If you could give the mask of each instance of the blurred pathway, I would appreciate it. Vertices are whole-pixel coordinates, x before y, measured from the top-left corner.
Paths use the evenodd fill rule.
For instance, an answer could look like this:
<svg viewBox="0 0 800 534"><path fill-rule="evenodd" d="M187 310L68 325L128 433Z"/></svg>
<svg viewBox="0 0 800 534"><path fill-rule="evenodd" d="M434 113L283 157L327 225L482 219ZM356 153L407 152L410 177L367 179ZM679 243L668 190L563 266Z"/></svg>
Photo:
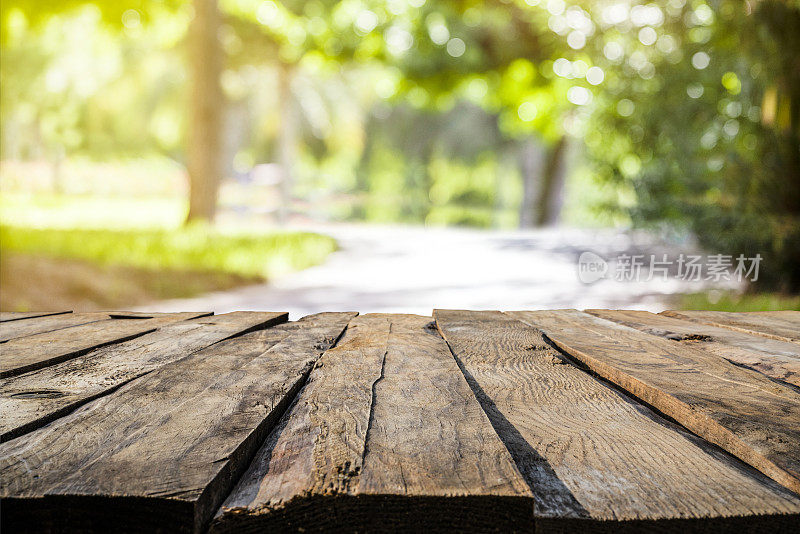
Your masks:
<svg viewBox="0 0 800 534"><path fill-rule="evenodd" d="M607 258L623 253L676 255L689 250L659 242L644 234L619 234L609 230L593 231L555 228L531 231L496 232L460 229L354 225L327 225L301 229L330 234L338 240L340 247L324 264L279 278L267 283L193 298L159 302L141 308L153 311L184 311L207 310L219 313L236 310L266 310L289 311L293 320L305 314L333 310L342 311L415 313L429 315L433 307L479 309L634 308L658 311L671 307L670 295L701 290L709 286L670 279L634 282L619 282L606 278L587 286L577 276L577 260L583 251L589 250Z"/></svg>

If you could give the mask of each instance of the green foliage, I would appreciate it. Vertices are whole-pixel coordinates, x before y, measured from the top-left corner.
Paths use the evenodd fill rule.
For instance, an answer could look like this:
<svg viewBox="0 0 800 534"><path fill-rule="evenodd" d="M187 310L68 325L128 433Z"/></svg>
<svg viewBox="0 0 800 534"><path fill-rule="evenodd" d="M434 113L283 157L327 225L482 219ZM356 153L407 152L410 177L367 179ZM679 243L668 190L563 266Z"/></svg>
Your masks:
<svg viewBox="0 0 800 534"><path fill-rule="evenodd" d="M291 270L304 268L320 262L337 247L331 237L306 232L287 232L262 235L226 235L200 226L171 231L163 230L122 230L118 231L82 229L56 230L3 225L0 229L0 242L3 250L64 258L88 260L103 265L127 266L154 269L187 270L205 272L222 272L247 276L267 277Z"/></svg>
<svg viewBox="0 0 800 534"><path fill-rule="evenodd" d="M235 148L228 156L228 176L247 174L255 165L277 160L283 110L290 106L299 118L297 139L288 143L296 152L295 193L309 199L323 191L351 201L328 202L330 216L388 222L423 222L440 224L511 225L521 197L519 148L532 138L546 149L567 135L584 142L580 164L567 186L567 214L572 221L669 227L695 234L714 253L764 255L762 285L791 290L800 289L800 66L800 3L796 0L410 0L219 0L224 21L219 40L227 58L222 83L232 119L225 136ZM136 0L110 2L10 0L2 3L2 158L60 161L79 155L101 160L136 155L183 158L187 88L183 46L191 13L189 2ZM281 102L278 79L291 76L292 97Z"/></svg>
<svg viewBox="0 0 800 534"><path fill-rule="evenodd" d="M188 228L181 227L187 207L185 200L179 197L149 196L93 196L11 193L4 192L0 197L0 213L4 225L0 240L2 250L89 261L101 265L233 274L248 277L268 277L319 263L337 246L331 237L305 232L279 232L257 233L241 227L210 228L200 225ZM141 184L145 190L155 184ZM125 180L125 175L113 178Z"/></svg>
<svg viewBox="0 0 800 534"><path fill-rule="evenodd" d="M144 18L148 20L155 17L168 15L184 6L185 2L178 0L12 0L4 0L0 6L0 15L4 22L15 13L21 14L29 21L34 24L42 24L47 22L52 16L70 12L88 6L101 15L105 23L113 27L126 26L132 23L134 19L138 21Z"/></svg>
<svg viewBox="0 0 800 534"><path fill-rule="evenodd" d="M800 177L800 73L796 60L800 55L800 10L788 3L768 0L747 6L732 0L683 2L669 0L648 5L657 9L663 22L653 27L624 21L606 26L601 38L593 42L595 56L607 73L602 94L597 97L585 139L598 178L629 187L636 193L636 202L627 209L634 221L641 225L667 224L691 230L708 249L728 253L762 254L765 259L761 285L793 290L800 288Z"/></svg>
<svg viewBox="0 0 800 534"><path fill-rule="evenodd" d="M189 15L185 10L173 12L145 23L138 17L127 17L125 24L110 25L104 22L104 12L93 5L77 2L62 16L30 19L33 13L4 5L2 53L0 68L3 84L0 103L3 125L2 156L14 159L46 159L57 162L68 155L81 154L103 159L158 154L177 156L182 146L185 91L185 75L181 56L162 53L174 49L186 30ZM44 17L44 12L35 15Z"/></svg>
<svg viewBox="0 0 800 534"><path fill-rule="evenodd" d="M0 237L2 251L28 253L61 258L86 260L101 265L233 274L248 277L268 277L320 263L336 248L336 243L331 237L305 232L280 232L256 233L238 227L221 230L199 225L187 228L179 226L185 215L186 202L181 198L114 196L108 197L42 194L4 193L0 196L0 215L3 221Z"/></svg>
<svg viewBox="0 0 800 534"><path fill-rule="evenodd" d="M493 208L496 204L499 191L497 166L493 156L485 153L475 166L456 163L444 158L436 158L431 162L429 172L432 182L430 189L431 208L426 218L426 223L442 225L459 225L485 227L495 226L495 212Z"/></svg>
<svg viewBox="0 0 800 534"><path fill-rule="evenodd" d="M676 309L693 310L711 310L737 312L760 311L800 310L800 296L791 296L774 293L760 293L756 294L748 293L741 294L735 293L723 293L716 292L696 293L681 296Z"/></svg>

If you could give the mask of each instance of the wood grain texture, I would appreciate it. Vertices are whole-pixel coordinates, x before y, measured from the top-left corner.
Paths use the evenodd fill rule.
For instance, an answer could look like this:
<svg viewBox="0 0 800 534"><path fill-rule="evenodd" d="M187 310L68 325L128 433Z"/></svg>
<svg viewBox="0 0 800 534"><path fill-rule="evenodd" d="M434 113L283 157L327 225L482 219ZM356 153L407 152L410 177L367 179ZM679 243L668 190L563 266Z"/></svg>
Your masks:
<svg viewBox="0 0 800 534"><path fill-rule="evenodd" d="M0 343L4 343L12 339L53 331L99 321L111 319L107 312L88 312L86 313L75 313L52 315L41 317L33 317L28 319L12 321L8 321L0 324Z"/></svg>
<svg viewBox="0 0 800 534"><path fill-rule="evenodd" d="M342 332L353 313L313 315L284 339L266 350L261 331L226 340L162 367L29 434L0 445L0 467L3 473L0 491L3 502L2 527L4 531L87 531L172 532L201 531L300 387L317 358Z"/></svg>
<svg viewBox="0 0 800 534"><path fill-rule="evenodd" d="M545 312L512 312L513 316L541 329L553 343L600 375L674 419L691 431L726 450L793 491L800 491L800 396L793 390L768 379L759 373L736 366L709 353L679 344L574 310L553 310Z"/></svg>
<svg viewBox="0 0 800 534"><path fill-rule="evenodd" d="M47 316L65 314L71 313L71 311L52 311L50 312L0 312L0 322L16 321L17 320Z"/></svg>
<svg viewBox="0 0 800 534"><path fill-rule="evenodd" d="M13 339L0 345L2 356L0 363L0 378L18 375L61 362L84 354L92 350L109 344L123 342L153 331L164 325L209 315L209 312L195 312L152 314L150 315L127 313L104 314L107 318L73 326Z"/></svg>
<svg viewBox="0 0 800 534"><path fill-rule="evenodd" d="M713 326L644 311L622 310L586 310L587 313L651 334L667 338L717 355L735 364L751 368L769 377L800 388L800 346L793 343L771 339L720 327Z"/></svg>
<svg viewBox="0 0 800 534"><path fill-rule="evenodd" d="M792 342L800 342L800 311L794 311L740 312L697 311L663 311L662 315L684 319L761 336L778 340Z"/></svg>
<svg viewBox="0 0 800 534"><path fill-rule="evenodd" d="M0 441L6 441L35 429L91 400L114 390L120 386L157 368L182 358L224 339L284 322L288 319L288 313L268 312L235 312L165 325L156 331L123 343L103 347L85 355L28 373L0 381L0 410L5 414L0 423ZM264 339L264 346L271 346L287 335L291 329L267 330L252 339Z"/></svg>
<svg viewBox="0 0 800 534"><path fill-rule="evenodd" d="M378 531L384 529L399 531L501 531L533 529L530 491L470 389L442 339L430 326L430 317L372 314L353 319L339 345L323 354L296 403L261 448L250 467L221 508L211 530L219 532L262 531Z"/></svg>
<svg viewBox="0 0 800 534"><path fill-rule="evenodd" d="M544 340L539 331L502 313L434 310L436 322L483 407L533 490L537 531L568 531L648 529L669 531L723 529L728 518L758 515L761 521L752 527L766 531L786 530L798 520L800 500L758 472L664 420L655 413L564 360Z"/></svg>

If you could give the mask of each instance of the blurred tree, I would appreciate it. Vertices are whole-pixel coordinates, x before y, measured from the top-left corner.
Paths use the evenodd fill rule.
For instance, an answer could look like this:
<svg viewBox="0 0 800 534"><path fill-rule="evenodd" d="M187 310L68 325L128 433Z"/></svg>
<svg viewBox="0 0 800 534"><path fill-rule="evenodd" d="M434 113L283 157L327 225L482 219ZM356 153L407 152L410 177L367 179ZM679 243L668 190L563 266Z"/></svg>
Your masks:
<svg viewBox="0 0 800 534"><path fill-rule="evenodd" d="M358 216L493 225L489 210L512 205L503 195L520 200L520 223L525 226L550 222L565 163L579 140L595 181L615 193L603 209L627 214L636 224L692 231L707 248L725 253L766 256L761 282L793 290L800 288L800 34L799 0L293 0L196 0L192 11L186 2L142 0L5 0L1 5L3 152L59 160L62 151L96 155L159 153L186 160L192 179L190 219L212 218L221 174L223 115L226 99L234 102L253 134L229 159L251 162L271 152L282 164L285 173L315 175L300 185L308 192L318 186L391 198L387 203L366 202ZM500 194L504 176L513 160L522 179L518 191ZM285 215L292 179L285 179L282 206ZM450 210L461 202L471 213ZM188 63L179 53L187 42Z"/></svg>
<svg viewBox="0 0 800 534"><path fill-rule="evenodd" d="M221 0L218 10L216 2L196 0L189 30L189 118L185 156L190 178L190 205L188 220L213 217L221 173L221 147L220 134L224 101L218 80L225 65L251 65L278 64L282 97L279 136L279 160L284 168L284 208L288 203L289 177L296 146L293 105L288 99L291 75L304 58L316 56L333 63L376 61L400 74L391 90L395 102L408 97L417 106L443 112L466 93L483 93L472 99L494 113L501 113L501 129L507 137L524 139L535 133L543 143L552 147L550 157L561 158L561 120L549 120L555 114L550 107L565 105L565 100L548 97L550 80L541 76L523 79L533 62L513 63L521 57L539 59L550 53L541 47L543 42L552 48L553 42L526 10L501 2L482 3L473 1L399 2L314 0L310 2L287 0L281 3L257 0ZM95 5L110 27L121 29L132 16L147 21L179 4L171 2L164 8L148 1L112 2L83 2L79 0L39 3L28 0L12 0L2 5L6 13L20 11L35 25L83 4ZM537 190L538 208L524 207L535 210L544 221L555 172L546 173L539 181L540 170L527 166L525 180L527 191ZM424 175L434 153L429 150L418 165L409 166ZM524 120L519 118L520 100L533 97L540 99L535 106L526 100ZM236 40L247 43L246 47L227 46ZM558 169L557 163L542 166L543 171ZM491 95L498 89L505 91L498 100Z"/></svg>
<svg viewBox="0 0 800 534"><path fill-rule="evenodd" d="M292 196L293 174L296 158L296 151L298 139L298 116L294 98L292 92L292 82L294 77L295 67L281 62L278 67L278 80L280 111L280 129L278 141L278 160L282 170L281 185L281 199L279 207L278 219L281 224L287 222L289 215L289 209Z"/></svg>
<svg viewBox="0 0 800 534"><path fill-rule="evenodd" d="M188 52L191 75L189 115L189 123L185 153L190 186L188 222L195 220L211 220L214 216L222 171L221 150L221 131L224 102L220 86L223 59L219 36L221 19L216 0L194 0L188 39ZM177 0L159 2L151 0L96 0L91 2L84 0L10 0L2 4L2 19L4 26L8 26L10 17L20 13L31 25L42 25L55 15L69 12L86 5L94 6L109 26L119 31L123 30L134 22L146 21L172 15L183 5Z"/></svg>
<svg viewBox="0 0 800 534"><path fill-rule="evenodd" d="M793 291L800 289L800 100L800 4L794 0L768 0L745 2L734 0L667 0L639 5L586 3L601 34L582 49L605 71L605 79L594 100L594 112L585 129L585 140L597 177L630 188L636 195L633 203L608 207L627 209L637 224L690 229L706 248L726 254L764 257L759 285Z"/></svg>
<svg viewBox="0 0 800 534"><path fill-rule="evenodd" d="M471 98L490 111L498 114L500 130L508 139L515 139L523 188L519 219L520 227L539 226L552 222L558 182L563 176L566 135L563 124L572 107L564 97L566 85L546 75L542 67L558 53L562 45L548 30L539 10L533 12L527 4L499 0L485 2L457 0L442 0L423 4L412 28L415 45L413 53L389 55L388 59L399 67L407 78L406 90L412 97L416 91L427 95L431 106L446 109L455 98ZM534 157L538 144L545 148L543 157Z"/></svg>
<svg viewBox="0 0 800 534"><path fill-rule="evenodd" d="M189 51L191 78L190 118L186 154L190 186L189 207L187 222L198 220L212 221L215 216L219 186L222 176L222 122L224 102L220 84L223 62L223 54L219 38L221 19L216 0L193 0L194 12L189 31Z"/></svg>
<svg viewBox="0 0 800 534"><path fill-rule="evenodd" d="M159 2L134 0L89 2L81 0L49 1L10 0L0 5L0 47L3 90L0 96L4 157L51 161L55 171L62 156L86 156L103 160L132 157L166 156L180 160L184 159L182 136L184 96L183 57L173 52L184 38L189 17L184 3L174 0Z"/></svg>
<svg viewBox="0 0 800 534"><path fill-rule="evenodd" d="M360 2L347 5L359 7L351 10L350 19L362 41L352 54L353 58L373 57L401 74L398 81L388 87L389 102L407 101L415 108L446 114L460 100L476 103L499 117L499 126L504 138L500 145L514 139L517 151L530 155L537 145L544 145L546 154L541 161L522 155L518 158L525 191L519 221L525 227L552 221L558 182L563 176L566 135L563 124L573 107L565 97L569 84L548 75L545 63L557 53L562 45L546 27L546 20L539 11L531 11L528 5L506 1L439 0L434 2ZM413 140L423 139L427 118L421 113ZM424 159L434 157L431 143L428 152L419 155ZM377 146L369 136L367 151Z"/></svg>

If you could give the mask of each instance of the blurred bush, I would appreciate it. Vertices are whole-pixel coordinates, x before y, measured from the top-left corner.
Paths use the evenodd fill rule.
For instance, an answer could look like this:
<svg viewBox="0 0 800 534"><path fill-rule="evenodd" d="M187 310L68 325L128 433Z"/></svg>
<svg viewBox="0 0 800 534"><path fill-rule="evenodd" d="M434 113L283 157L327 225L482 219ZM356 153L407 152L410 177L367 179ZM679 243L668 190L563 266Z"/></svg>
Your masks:
<svg viewBox="0 0 800 534"><path fill-rule="evenodd" d="M204 272L221 272L253 277L265 278L292 270L305 268L320 262L337 247L333 238L316 234L299 232L250 235L226 235L197 224L180 230L121 230L117 231L81 229L58 230L5 226L0 226L0 240L4 251L38 254L53 257L90 260L101 265L131 266L151 269L184 270Z"/></svg>

